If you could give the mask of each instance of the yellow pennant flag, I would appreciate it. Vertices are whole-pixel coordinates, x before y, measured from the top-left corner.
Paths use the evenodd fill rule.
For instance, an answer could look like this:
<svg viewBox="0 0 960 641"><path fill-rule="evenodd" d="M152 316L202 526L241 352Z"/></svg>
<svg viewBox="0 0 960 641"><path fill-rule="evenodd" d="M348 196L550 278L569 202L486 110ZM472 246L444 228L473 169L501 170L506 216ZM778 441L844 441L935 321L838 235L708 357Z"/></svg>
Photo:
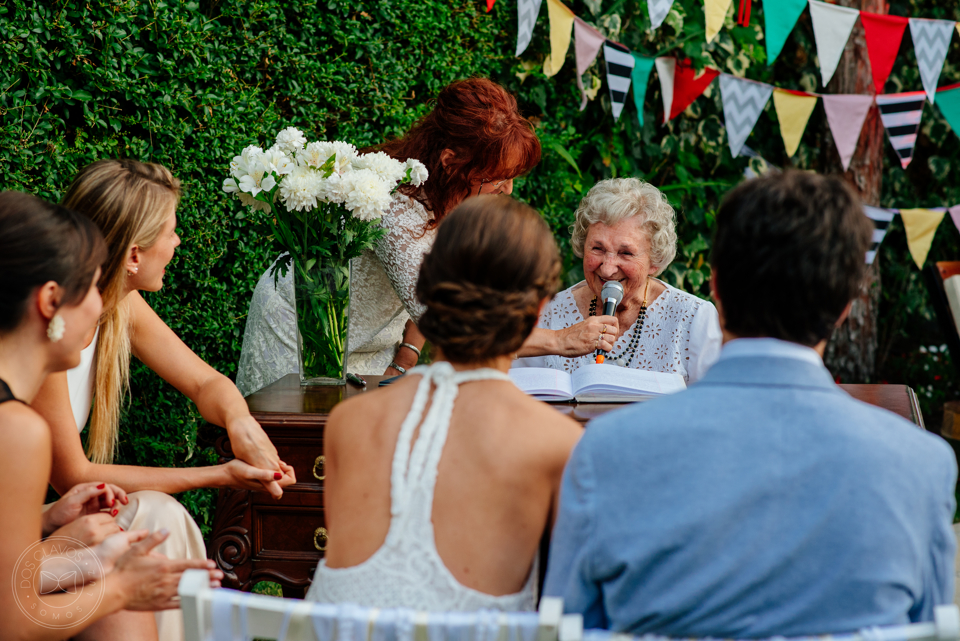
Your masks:
<svg viewBox="0 0 960 641"><path fill-rule="evenodd" d="M708 44L716 37L723 25L727 13L732 3L732 0L706 0L704 5L706 24L706 40Z"/></svg>
<svg viewBox="0 0 960 641"><path fill-rule="evenodd" d="M776 88L773 94L773 99L779 122L782 137L789 157L793 156L796 152L810 116L817 103L818 96Z"/></svg>
<svg viewBox="0 0 960 641"><path fill-rule="evenodd" d="M547 0L550 31L551 53L544 61L543 70L545 75L550 77L558 73L564 62L570 44L575 15L564 5L558 0Z"/></svg>
<svg viewBox="0 0 960 641"><path fill-rule="evenodd" d="M900 209L900 215L906 232L908 248L917 266L922 269L930 249L936 231L946 212L942 211L934 211L927 209Z"/></svg>

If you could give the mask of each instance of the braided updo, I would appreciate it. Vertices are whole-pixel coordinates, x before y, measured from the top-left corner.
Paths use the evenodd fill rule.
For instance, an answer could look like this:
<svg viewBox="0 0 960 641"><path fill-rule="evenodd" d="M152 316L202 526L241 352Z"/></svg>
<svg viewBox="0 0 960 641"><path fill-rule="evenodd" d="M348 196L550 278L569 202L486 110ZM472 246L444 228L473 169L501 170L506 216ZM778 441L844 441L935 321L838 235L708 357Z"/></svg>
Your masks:
<svg viewBox="0 0 960 641"><path fill-rule="evenodd" d="M439 228L433 248L424 258L415 292L427 309L417 324L423 335L441 350L445 358L453 362L468 363L486 360L517 351L535 326L541 300L554 296L559 283L560 261L558 249L549 228L535 210L507 196L472 197L453 210Z"/></svg>

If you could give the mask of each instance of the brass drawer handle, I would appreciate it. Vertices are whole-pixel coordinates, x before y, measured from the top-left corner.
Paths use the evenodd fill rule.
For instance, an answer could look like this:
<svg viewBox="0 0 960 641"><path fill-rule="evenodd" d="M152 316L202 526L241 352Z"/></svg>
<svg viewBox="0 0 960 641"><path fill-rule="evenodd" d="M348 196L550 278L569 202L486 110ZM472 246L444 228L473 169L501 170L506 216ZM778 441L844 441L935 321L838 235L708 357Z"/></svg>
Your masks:
<svg viewBox="0 0 960 641"><path fill-rule="evenodd" d="M315 530L313 541L315 547L318 551L325 552L328 539L327 531L324 527L320 527Z"/></svg>
<svg viewBox="0 0 960 641"><path fill-rule="evenodd" d="M321 481L325 481L325 456L320 454L315 460L312 471L313 475L317 480Z"/></svg>

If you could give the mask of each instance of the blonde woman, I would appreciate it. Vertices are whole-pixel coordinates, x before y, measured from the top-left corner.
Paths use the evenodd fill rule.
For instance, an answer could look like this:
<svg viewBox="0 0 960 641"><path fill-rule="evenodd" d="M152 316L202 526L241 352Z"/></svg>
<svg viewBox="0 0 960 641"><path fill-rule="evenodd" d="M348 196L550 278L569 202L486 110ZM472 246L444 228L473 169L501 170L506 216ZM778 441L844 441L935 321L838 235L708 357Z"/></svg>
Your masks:
<svg viewBox="0 0 960 641"><path fill-rule="evenodd" d="M90 218L99 227L108 245L108 256L97 284L104 300L104 312L78 367L69 372L50 375L34 400L34 407L46 418L53 432L53 464L50 482L60 493L81 482L97 479L118 485L129 493L130 504L122 508L117 520L124 528L169 529L172 536L158 549L169 558L202 558L206 556L201 533L185 509L169 495L200 487L234 487L267 491L276 497L282 496L282 488L295 482L293 469L279 460L276 450L249 412L234 384L195 355L142 299L140 291L160 291L166 267L180 242L176 229L176 211L180 196L180 183L165 167L128 160L103 160L84 168L65 194L64 205ZM116 445L121 403L126 391L131 353L193 401L206 421L227 428L236 459L224 465L177 469L112 465ZM178 616L158 615L159 639L178 639L182 628ZM83 450L79 434L87 422L92 406L87 451Z"/></svg>

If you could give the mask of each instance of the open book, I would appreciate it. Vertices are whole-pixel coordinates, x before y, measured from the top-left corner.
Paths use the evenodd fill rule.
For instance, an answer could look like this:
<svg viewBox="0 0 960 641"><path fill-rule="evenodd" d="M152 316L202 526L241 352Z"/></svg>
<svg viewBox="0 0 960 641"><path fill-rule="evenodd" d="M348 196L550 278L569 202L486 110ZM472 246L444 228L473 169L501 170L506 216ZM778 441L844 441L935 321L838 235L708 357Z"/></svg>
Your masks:
<svg viewBox="0 0 960 641"><path fill-rule="evenodd" d="M579 368L571 374L564 371L547 368L532 368L522 367L512 368L509 373L514 383L522 390L540 400L549 401L565 401L575 399L581 402L605 402L610 403L639 401L684 390L686 386L682 376L674 373L664 373L633 369L609 365L588 364Z"/></svg>

